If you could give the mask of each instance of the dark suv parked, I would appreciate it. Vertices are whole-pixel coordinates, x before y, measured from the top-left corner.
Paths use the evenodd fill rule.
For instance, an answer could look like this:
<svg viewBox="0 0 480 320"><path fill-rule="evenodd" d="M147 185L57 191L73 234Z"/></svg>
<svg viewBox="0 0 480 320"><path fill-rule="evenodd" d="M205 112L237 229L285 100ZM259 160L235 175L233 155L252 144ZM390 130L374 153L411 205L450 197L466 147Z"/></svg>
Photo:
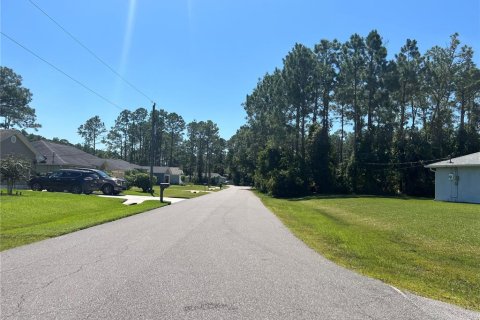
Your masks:
<svg viewBox="0 0 480 320"><path fill-rule="evenodd" d="M116 195L123 191L127 189L126 182L124 179L114 178L116 177L111 177L107 174L101 170L85 168L78 169L88 171L95 174L99 176L99 180L97 182L97 190L101 191L106 195Z"/></svg>
<svg viewBox="0 0 480 320"><path fill-rule="evenodd" d="M63 169L44 176L38 176L33 178L28 182L32 190L39 191L46 189L48 191L60 191L62 192L66 190L70 192L79 194L82 193L89 194L97 189L98 181L100 179L98 175L90 171L73 169Z"/></svg>

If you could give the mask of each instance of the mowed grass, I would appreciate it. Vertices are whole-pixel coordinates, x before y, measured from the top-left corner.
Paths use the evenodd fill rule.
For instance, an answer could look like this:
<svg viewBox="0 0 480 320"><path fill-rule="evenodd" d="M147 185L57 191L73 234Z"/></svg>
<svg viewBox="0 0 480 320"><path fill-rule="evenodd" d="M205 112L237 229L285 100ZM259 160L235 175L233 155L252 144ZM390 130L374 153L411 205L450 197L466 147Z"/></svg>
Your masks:
<svg viewBox="0 0 480 320"><path fill-rule="evenodd" d="M273 211L294 234L312 248L334 262L351 269L421 295L455 304L480 311L480 205L439 202L423 199L367 197L322 197L299 199L275 199L264 195L258 194L265 205Z"/></svg>
<svg viewBox="0 0 480 320"><path fill-rule="evenodd" d="M213 192L220 191L220 188L211 187L212 189L202 185L186 185L182 186L178 185L171 185L166 189L164 191L164 197L180 198L184 198L189 199L197 197ZM147 196L151 193L144 193L141 188L133 187L130 189L122 192L122 194L129 195L142 195ZM154 186L154 195L159 197L160 193L160 186Z"/></svg>
<svg viewBox="0 0 480 320"><path fill-rule="evenodd" d="M80 195L67 193L23 191L21 196L0 196L0 251L72 232L146 211L166 205L156 201L145 201L144 203L132 206L122 205L123 199L104 198L91 195Z"/></svg>

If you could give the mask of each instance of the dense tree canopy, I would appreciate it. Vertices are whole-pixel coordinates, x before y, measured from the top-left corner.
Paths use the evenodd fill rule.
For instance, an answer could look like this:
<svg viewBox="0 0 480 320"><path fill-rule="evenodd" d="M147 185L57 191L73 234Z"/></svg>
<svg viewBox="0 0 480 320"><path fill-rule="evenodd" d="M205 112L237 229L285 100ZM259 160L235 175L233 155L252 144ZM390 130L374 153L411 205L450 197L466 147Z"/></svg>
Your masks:
<svg viewBox="0 0 480 320"><path fill-rule="evenodd" d="M334 40L322 40L312 49L297 43L283 61L283 67L262 78L244 103L248 122L228 141L228 167L234 182L241 184L253 183L261 190L277 196L288 196L311 190L319 192L349 192L379 194L402 193L416 195L430 195L433 191L433 174L424 168L425 164L449 157L480 151L480 72L473 60L472 47L460 46L459 34L453 34L447 47L435 46L422 55L419 51L415 40L408 39L393 59L387 59L387 50L379 33L373 29L366 37L354 33L344 44Z"/></svg>
<svg viewBox="0 0 480 320"><path fill-rule="evenodd" d="M259 190L277 196L301 195L307 192L430 195L433 191L433 174L424 168L425 164L451 157L480 151L480 71L474 62L474 49L460 43L459 34L453 34L448 45L434 47L421 54L416 40L408 39L395 55L389 55L381 35L374 29L365 37L355 33L345 42L323 39L311 48L298 43L285 56L282 66L263 76L243 104L247 117L247 121L228 142L220 137L218 126L210 120L185 122L181 115L161 109L152 112L142 107L120 112L113 126L107 131L98 115L92 118L77 129L85 142L84 149L95 152L100 140L107 149L96 153L105 156L119 158L141 165L150 165L152 152L154 166L180 166L191 180L202 183L209 181L213 172L229 176L235 184L255 185ZM27 106L31 99L31 92L21 86L21 78L7 68L2 67L1 117L3 117L2 127L39 127L35 122L35 110Z"/></svg>
<svg viewBox="0 0 480 320"><path fill-rule="evenodd" d="M152 151L154 155L153 164L157 166L179 166L192 181L203 183L209 181L212 173L225 174L226 141L219 136L218 126L210 120L206 121L193 121L186 124L182 116L174 112L170 113L162 109L149 112L144 108L138 108L134 111L126 110L121 111L114 124L102 140L107 149L101 156L117 158L141 165L150 165ZM95 133L97 143L99 136L105 132L101 127L97 127L93 124L104 124L97 115L90 119L79 128L78 132L85 140L84 151L93 152L94 141L93 137ZM154 125L153 145L152 149L152 122Z"/></svg>

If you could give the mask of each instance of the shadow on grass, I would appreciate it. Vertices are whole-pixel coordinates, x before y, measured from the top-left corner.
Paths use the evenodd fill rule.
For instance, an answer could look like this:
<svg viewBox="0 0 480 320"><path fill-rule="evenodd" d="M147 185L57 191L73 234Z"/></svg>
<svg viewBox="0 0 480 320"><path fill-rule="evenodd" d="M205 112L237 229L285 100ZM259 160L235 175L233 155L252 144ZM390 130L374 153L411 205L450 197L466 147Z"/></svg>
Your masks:
<svg viewBox="0 0 480 320"><path fill-rule="evenodd" d="M407 200L416 200L433 201L433 198L420 197L408 196L404 196L372 195L357 195L351 194L353 195L343 194L318 194L316 195L312 195L300 197L282 198L278 198L290 201L299 201L319 199L329 200L340 199L364 199L375 198L386 199Z"/></svg>
<svg viewBox="0 0 480 320"><path fill-rule="evenodd" d="M266 194L253 187L245 187L240 190L245 190L252 191L256 193L276 199L282 200L293 201L318 200L323 199L327 200L342 199L365 199L372 198L404 200L414 200L433 201L434 198L416 196L398 195L367 195L345 194L312 194L303 196L281 197L277 197Z"/></svg>

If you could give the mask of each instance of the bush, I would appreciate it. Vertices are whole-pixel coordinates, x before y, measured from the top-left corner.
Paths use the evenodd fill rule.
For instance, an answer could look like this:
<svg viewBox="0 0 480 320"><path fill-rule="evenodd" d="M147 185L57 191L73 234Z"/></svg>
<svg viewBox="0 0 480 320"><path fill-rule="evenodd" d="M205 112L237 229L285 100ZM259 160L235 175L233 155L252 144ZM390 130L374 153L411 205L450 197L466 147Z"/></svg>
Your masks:
<svg viewBox="0 0 480 320"><path fill-rule="evenodd" d="M30 162L24 159L18 158L12 155L8 155L8 156L0 160L0 181L7 181L7 194L12 196L14 186L16 182L23 179L27 180L31 166Z"/></svg>
<svg viewBox="0 0 480 320"><path fill-rule="evenodd" d="M298 196L302 195L306 193L305 183L303 179L298 175L300 173L294 167L289 170L284 170L274 171L267 183L267 187L269 194L275 197L285 197Z"/></svg>
<svg viewBox="0 0 480 320"><path fill-rule="evenodd" d="M255 187L261 192L270 194L275 197L286 197L303 195L307 193L307 188L308 184L305 175L305 166L303 162L289 152L273 147L268 147L259 153L258 164L259 164L255 173Z"/></svg>
<svg viewBox="0 0 480 320"><path fill-rule="evenodd" d="M150 180L150 178L149 174L142 173L136 175L135 183L135 187L136 186L142 189L143 192L146 192L150 190L151 186L156 184L156 180L157 180L155 176L152 177L153 180Z"/></svg>
<svg viewBox="0 0 480 320"><path fill-rule="evenodd" d="M133 186L141 188L143 192L148 192L150 189L151 185L155 185L157 181L157 179L154 175L152 181L150 181L150 176L149 174L137 171L130 171L125 177L126 180L129 187Z"/></svg>
<svg viewBox="0 0 480 320"><path fill-rule="evenodd" d="M126 181L127 187L127 189L129 189L135 185L135 179L136 175L129 173L128 174L126 173L124 177Z"/></svg>

